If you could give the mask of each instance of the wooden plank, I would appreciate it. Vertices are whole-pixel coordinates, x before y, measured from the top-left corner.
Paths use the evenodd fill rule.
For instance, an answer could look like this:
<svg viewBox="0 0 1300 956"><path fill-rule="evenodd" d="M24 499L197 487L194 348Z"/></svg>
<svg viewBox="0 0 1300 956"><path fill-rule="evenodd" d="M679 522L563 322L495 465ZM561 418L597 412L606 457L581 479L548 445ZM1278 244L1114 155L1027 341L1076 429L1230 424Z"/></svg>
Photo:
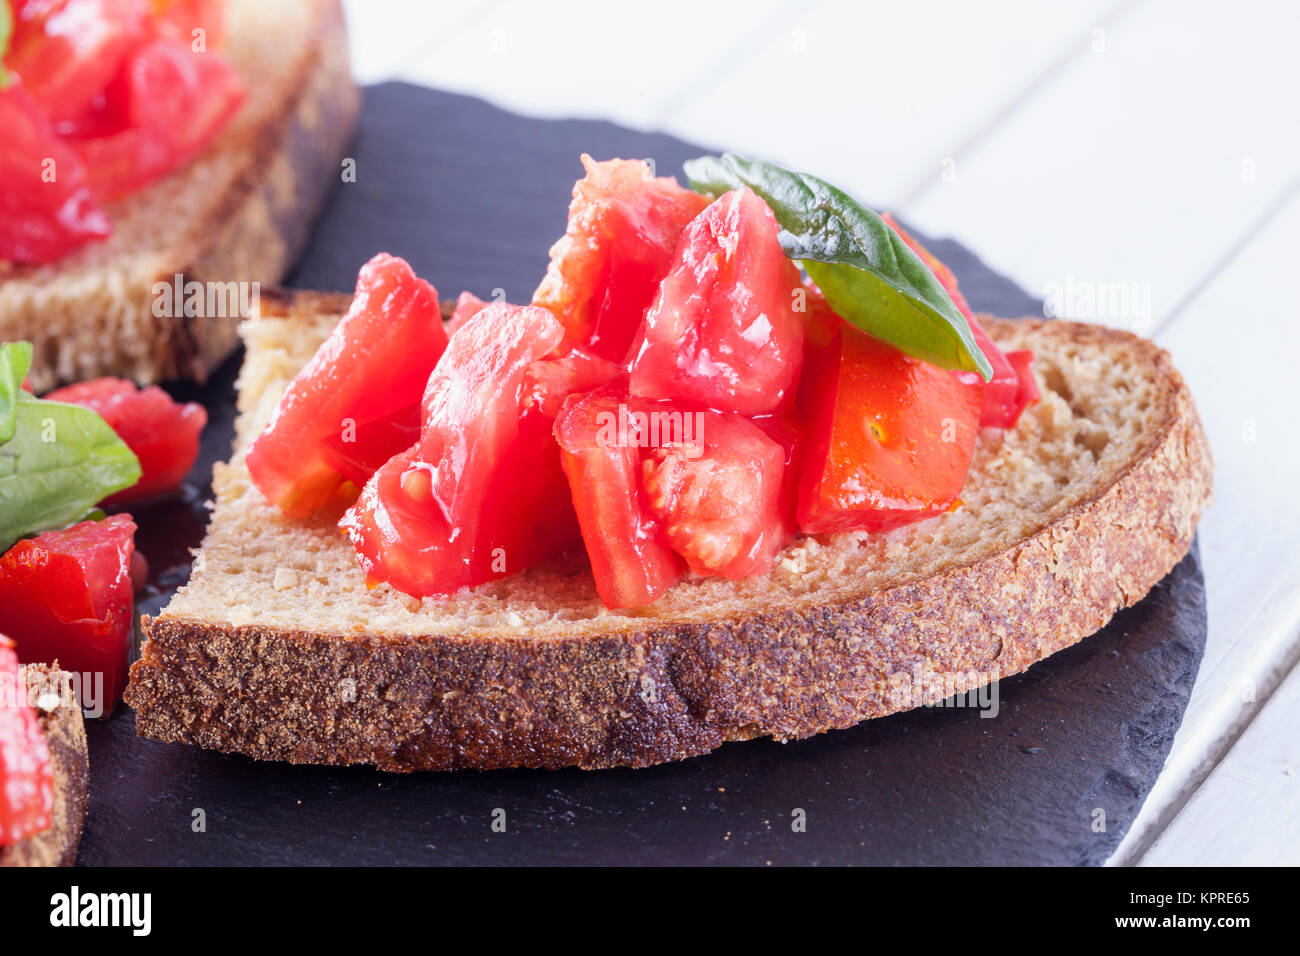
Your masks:
<svg viewBox="0 0 1300 956"><path fill-rule="evenodd" d="M599 117L638 127L648 127L661 104L708 75L712 65L748 43L751 30L788 6L791 0L749 0L740 19L731 5L665 0L651 9L597 0L574 0L544 4L515 0L494 8L431 55L402 67L398 75L410 81L481 96L509 109L533 115Z"/></svg>
<svg viewBox="0 0 1300 956"><path fill-rule="evenodd" d="M1003 109L1025 94L1028 85L1070 51L1086 51L1092 30L1109 15L1110 2L1089 0L1047 4L1019 0L999 5L996 16L980 5L926 2L893 4L827 3L812 5L772 24L766 36L756 38L751 54L717 83L672 100L654 121L676 135L776 160L819 174L879 207L896 205L925 170L939 176L945 159Z"/></svg>
<svg viewBox="0 0 1300 956"><path fill-rule="evenodd" d="M452 42L496 4L495 0L463 0L457 3L412 3L407 0L342 0L348 24L352 71L360 83L374 83L395 77L412 58L434 57L441 46Z"/></svg>
<svg viewBox="0 0 1300 956"><path fill-rule="evenodd" d="M1142 859L1141 865L1300 865L1300 734L1296 733L1296 715L1300 713L1300 667L1289 676L1227 755Z"/></svg>
<svg viewBox="0 0 1300 956"><path fill-rule="evenodd" d="M817 171L882 204L894 203L925 168L938 168L944 158L1069 49L1086 46L1093 28L1108 15L1106 0L1075 0L1053 5L1017 0L995 18L971 5L936 3L874 5L763 0L747 4L743 20L727 5L668 0L651 17L621 5L573 0L556 6L515 2L499 7L435 53L400 69L402 78L483 96L508 108L543 116L600 116L635 127L661 128L689 139L759 154ZM916 45L884 38L926 36L924 63L917 64ZM944 22L945 30L927 34L934 22Z"/></svg>
<svg viewBox="0 0 1300 956"><path fill-rule="evenodd" d="M1210 0L1155 0L1133 12L1103 37L1097 53L1084 46L1071 65L997 129L955 160L954 176L945 182L936 170L931 187L901 211L923 231L954 236L979 249L989 263L1039 295L1074 280L1085 293L1112 282L1150 299L1146 308L1114 308L1090 315L1082 296L1075 296L1074 314L1149 333L1213 267L1222 252L1274 203L1300 168L1300 124L1279 115L1278 91L1300 88L1300 63L1294 55L1293 38L1300 30L1300 5L1267 6L1267 28L1261 29L1261 18L1236 11L1230 16Z"/></svg>
<svg viewBox="0 0 1300 956"><path fill-rule="evenodd" d="M1247 723L1300 650L1300 447L1294 409L1297 370L1300 366L1300 326L1284 317L1293 298L1294 252L1300 245L1300 197L1295 197L1158 337L1191 387L1216 456L1215 501L1199 528L1208 594L1209 634L1204 660L1187 714L1165 768L1142 813L1114 858L1122 863L1135 860L1194 785L1216 764L1227 742ZM1242 833L1244 849L1257 837L1251 830Z"/></svg>

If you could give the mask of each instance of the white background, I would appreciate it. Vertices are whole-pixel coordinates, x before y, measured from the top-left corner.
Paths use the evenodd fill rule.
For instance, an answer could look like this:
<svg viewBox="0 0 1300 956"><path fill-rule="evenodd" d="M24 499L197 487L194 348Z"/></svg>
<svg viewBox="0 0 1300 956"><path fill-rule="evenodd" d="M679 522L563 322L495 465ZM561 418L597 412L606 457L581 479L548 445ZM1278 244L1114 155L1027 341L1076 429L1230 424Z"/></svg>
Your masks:
<svg viewBox="0 0 1300 956"><path fill-rule="evenodd" d="M1300 454L1296 411L1300 377L1300 5L1282 0L1219 4L1203 0L1011 0L999 3L661 0L655 3L494 0L347 0L356 75L365 83L397 78L475 95L529 115L598 117L771 159L821 174L878 208L890 208L930 235L956 237L1038 297L1064 288L1130 290L1133 299L1093 319L1141 331L1169 349L1193 389L1216 455L1216 502L1200 527L1209 598L1209 638L1192 701L1161 778L1112 863L1300 863ZM1086 298L1065 303L1086 311Z"/></svg>

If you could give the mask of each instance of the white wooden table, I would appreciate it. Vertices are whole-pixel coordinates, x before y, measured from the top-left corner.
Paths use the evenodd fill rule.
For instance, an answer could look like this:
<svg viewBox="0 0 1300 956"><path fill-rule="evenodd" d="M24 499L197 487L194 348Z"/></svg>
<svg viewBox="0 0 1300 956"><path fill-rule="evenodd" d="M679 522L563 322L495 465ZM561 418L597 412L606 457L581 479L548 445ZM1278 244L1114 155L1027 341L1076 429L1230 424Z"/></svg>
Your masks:
<svg viewBox="0 0 1300 956"><path fill-rule="evenodd" d="M652 5L613 2L347 0L357 75L365 82L400 79L473 94L531 115L599 117L769 158L819 173L879 208L893 209L928 234L958 238L1036 295L1067 294L1067 306L1087 309L1085 294L1132 292L1090 319L1137 329L1169 349L1194 391L1216 455L1216 502L1200 527L1209 603L1209 638L1192 700L1161 777L1112 864L1300 864L1300 355L1300 62L1300 4L1256 0L1227 7L1203 0L862 3L807 0L662 0Z"/></svg>

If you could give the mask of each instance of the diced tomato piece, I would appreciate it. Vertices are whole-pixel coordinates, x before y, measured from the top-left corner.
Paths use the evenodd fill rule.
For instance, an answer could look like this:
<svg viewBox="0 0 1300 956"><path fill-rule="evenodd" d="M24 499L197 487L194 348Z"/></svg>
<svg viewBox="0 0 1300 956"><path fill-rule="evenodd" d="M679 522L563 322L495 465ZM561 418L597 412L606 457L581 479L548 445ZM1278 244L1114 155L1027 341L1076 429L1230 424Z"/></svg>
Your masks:
<svg viewBox="0 0 1300 956"><path fill-rule="evenodd" d="M524 408L538 408L542 414L553 420L557 417L565 400L571 395L593 391L624 377L625 373L621 366L581 350L574 350L566 355L533 363L526 372L524 386Z"/></svg>
<svg viewBox="0 0 1300 956"><path fill-rule="evenodd" d="M628 398L610 389L568 399L555 423L555 434L599 597L608 608L627 608L648 605L664 594L681 577L682 567L652 511L641 486L643 450L635 437L629 440L631 416L651 411L651 403Z"/></svg>
<svg viewBox="0 0 1300 956"><path fill-rule="evenodd" d="M1030 405L1037 403L1041 396L1033 370L1034 357L1032 351L1026 350L1018 350L1006 353L1006 357L1016 371L1019 384L1015 401L1016 407L1022 410Z"/></svg>
<svg viewBox="0 0 1300 956"><path fill-rule="evenodd" d="M131 382L114 378L102 378L54 390L44 397L48 400L86 406L98 412L141 461L142 476L135 486L112 496L103 503L115 506L156 496L178 487L192 469L199 453L199 436L207 421L207 411L197 403L177 403L157 385L139 389Z"/></svg>
<svg viewBox="0 0 1300 956"><path fill-rule="evenodd" d="M0 152L0 260L24 263L52 262L90 241L107 237L112 232L108 219L88 186L85 169L77 154L53 134L42 111L16 78L7 88L0 90L0 127L4 132L4 142Z"/></svg>
<svg viewBox="0 0 1300 956"><path fill-rule="evenodd" d="M14 638L22 662L59 663L62 670L80 674L79 687L83 709L110 714L125 686L134 625L131 568L136 526L130 515L119 514L100 521L89 521L19 542L0 558L0 632Z"/></svg>
<svg viewBox="0 0 1300 956"><path fill-rule="evenodd" d="M961 313L966 317L977 345L993 367L993 377L986 383L976 373L960 373L959 377L971 384L979 382L983 385L980 427L1011 428L1015 426L1023 409L1038 398L1036 385L1032 393L1021 390L1021 377L1006 355L998 348L979 323L959 289L955 274L886 213L881 217L929 267ZM1032 353L1028 353L1028 362L1032 364Z"/></svg>
<svg viewBox="0 0 1300 956"><path fill-rule="evenodd" d="M150 570L148 561L141 552L135 551L132 555L129 572L133 593L138 594L147 586Z"/></svg>
<svg viewBox="0 0 1300 956"><path fill-rule="evenodd" d="M914 358L845 324L830 347L811 350L803 396L807 419L806 445L801 467L798 513L799 528L810 534L855 530L881 531L946 511L962 490L972 458L980 416L981 392L951 373Z"/></svg>
<svg viewBox="0 0 1300 956"><path fill-rule="evenodd" d="M95 135L72 140L86 165L94 192L104 200L118 199L182 166L201 153L232 118L245 98L246 90L236 71L218 54L195 52L188 46L158 38L135 48L128 56L119 75L107 92L106 116L97 124L89 123Z"/></svg>
<svg viewBox="0 0 1300 956"><path fill-rule="evenodd" d="M52 0L48 2L22 4L17 12L10 53L5 59L6 65L21 77L26 88L54 124L75 120L87 111L117 73L126 56L146 35L149 0Z"/></svg>
<svg viewBox="0 0 1300 956"><path fill-rule="evenodd" d="M564 329L547 309L493 304L472 317L452 338L429 380L423 402L423 424L419 442L378 469L339 524L353 542L369 583L387 582L400 591L419 597L448 593L520 571L557 546L538 529L552 527L555 509L567 502L549 497L558 487L559 454L544 425L534 420L521 420L521 395L527 367L559 346Z"/></svg>
<svg viewBox="0 0 1300 956"><path fill-rule="evenodd" d="M418 426L420 405L427 381L447 345L436 288L416 276L405 260L381 253L360 269L355 297L346 315L284 394L269 424L250 446L245 457L252 477L267 499L291 517L305 517L330 504L348 480L360 485L387 460L407 446L413 429Z"/></svg>
<svg viewBox="0 0 1300 956"><path fill-rule="evenodd" d="M398 409L383 417L349 424L321 439L330 466L346 481L359 488L385 463L395 455L410 447L419 438L421 409L418 403Z"/></svg>
<svg viewBox="0 0 1300 956"><path fill-rule="evenodd" d="M225 34L224 25L224 0L152 0L157 15L154 21L154 29L158 34L187 45L192 45L196 39L193 33L197 30L202 30L204 47L209 51L219 49L224 43Z"/></svg>
<svg viewBox="0 0 1300 956"><path fill-rule="evenodd" d="M449 521L440 512L431 495L431 475L420 466L418 444L390 458L365 484L357 500L344 514L339 526L350 538L370 588L387 581L399 590L420 598L444 586L453 591L470 577L469 569L450 568L455 573L443 580L431 581L428 576L436 571L441 580L451 564L442 560L441 551L451 542L452 532Z"/></svg>
<svg viewBox="0 0 1300 956"><path fill-rule="evenodd" d="M535 406L522 409L519 425L519 451L517 457L531 471L535 487L530 490L529 503L522 509L528 512L522 520L532 523L534 530L530 544L532 557L528 559L528 550L523 551L529 564L581 544L581 533L566 477L561 464L560 451L554 436L555 415ZM521 570L523 565L518 564L508 569L506 573Z"/></svg>
<svg viewBox="0 0 1300 956"><path fill-rule="evenodd" d="M206 52L213 39L220 41L222 12L219 0L28 0L12 4L16 23L4 66L13 82L0 92L0 129L5 130L5 145L0 151L0 260L37 264L57 260L87 242L109 235L109 223L98 203L115 200L185 164L205 149L232 117L246 95L241 79L219 54ZM194 50L193 30L207 30L202 52Z"/></svg>
<svg viewBox="0 0 1300 956"><path fill-rule="evenodd" d="M28 699L28 689L20 674L19 663L12 640L0 634L0 846L12 844L49 828L52 822L54 795L53 771L47 742L40 731L38 716Z"/></svg>
<svg viewBox="0 0 1300 956"><path fill-rule="evenodd" d="M566 234L551 247L549 268L533 297L533 304L550 309L565 326L564 352L581 344L596 356L623 363L645 313L669 267L682 230L707 204L707 199L680 186L673 177L655 177L641 160L613 160L598 163L582 154L586 176L575 184Z"/></svg>
<svg viewBox="0 0 1300 956"><path fill-rule="evenodd" d="M472 317L489 304L468 291L462 291L458 297L452 314L446 325L446 329L448 336L452 335Z"/></svg>
<svg viewBox="0 0 1300 956"><path fill-rule="evenodd" d="M682 416L695 416L692 441L663 446L651 450L642 465L642 481L651 512L664 529L666 539L696 573L737 579L769 571L792 528L782 519L782 489L786 471L786 449L755 424L739 416L715 413L682 411ZM666 409L658 406L651 413L663 414Z"/></svg>
<svg viewBox="0 0 1300 956"><path fill-rule="evenodd" d="M536 480L541 481L540 500L553 502L537 516L539 539L552 544L542 549L549 553L580 541L580 533L566 478L559 464L558 450L553 435L554 422L568 396L589 392L620 380L625 390L626 372L621 366L581 350L575 350L561 357L544 359L531 363L525 373L522 391L520 430L524 446L537 449L534 457L543 463Z"/></svg>
<svg viewBox="0 0 1300 956"><path fill-rule="evenodd" d="M641 339L631 365L631 394L650 399L685 401L718 410L753 415L771 412L792 395L800 372L804 340L804 320L792 310L796 292L802 288L798 270L780 247L776 220L768 205L749 189L743 188L725 194L700 213L686 228L671 267L645 317Z"/></svg>
<svg viewBox="0 0 1300 956"><path fill-rule="evenodd" d="M982 387L981 427L1011 428L1015 425L1023 408L1016 403L1020 388L1019 377L1005 354L996 345L974 317L970 315L969 322L976 344L989 360L993 368L993 377L985 383L976 373L958 373L965 381Z"/></svg>

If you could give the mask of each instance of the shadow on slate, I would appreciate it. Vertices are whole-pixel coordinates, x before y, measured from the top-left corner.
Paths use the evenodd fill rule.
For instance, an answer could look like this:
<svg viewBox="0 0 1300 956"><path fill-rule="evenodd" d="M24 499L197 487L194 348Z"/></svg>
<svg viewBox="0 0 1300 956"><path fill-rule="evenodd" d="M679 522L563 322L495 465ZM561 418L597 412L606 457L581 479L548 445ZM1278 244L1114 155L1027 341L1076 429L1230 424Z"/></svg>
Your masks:
<svg viewBox="0 0 1300 956"><path fill-rule="evenodd" d="M1100 864L1115 850L1159 773L1187 704L1205 642L1204 584L1195 548L1145 600L1120 614L1100 633L1001 684L998 716L987 720L976 709L925 708L787 745L761 741L727 745L705 757L642 770L391 775L364 768L292 767L136 739L131 713L89 726L93 772L90 812L79 858L82 864L890 864ZM475 99L395 83L369 88L357 143L358 182L340 187L291 283L301 287L350 290L358 266L379 249L406 257L448 297L467 287L482 296L502 287L510 300L524 301L543 272L549 245L564 229L568 193L580 170L577 155L653 157L660 173L680 175L681 161L707 151L668 137L631 131L603 122L534 120L515 116ZM178 386L176 392L205 401L213 418L187 501L140 514L142 547L161 565L196 542L211 464L228 453L233 415L233 361L207 387ZM1039 303L954 242L930 245L955 270L975 308L1005 315L1037 314ZM157 575L149 612L160 606L185 572L175 566ZM491 832L494 809L506 812L507 833ZM806 812L806 833L791 830L795 808ZM207 832L192 832L195 809L204 810ZM1105 814L1105 831L1095 831L1098 809Z"/></svg>

